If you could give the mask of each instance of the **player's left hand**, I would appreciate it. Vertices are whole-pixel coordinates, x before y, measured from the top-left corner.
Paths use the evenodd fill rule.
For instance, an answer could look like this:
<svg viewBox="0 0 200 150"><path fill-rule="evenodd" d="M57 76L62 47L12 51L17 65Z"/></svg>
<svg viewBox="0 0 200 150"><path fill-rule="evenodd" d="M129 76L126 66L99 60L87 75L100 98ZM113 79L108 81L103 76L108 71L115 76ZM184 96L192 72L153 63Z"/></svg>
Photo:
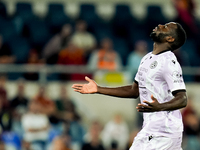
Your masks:
<svg viewBox="0 0 200 150"><path fill-rule="evenodd" d="M152 102L144 101L142 101L146 104L142 104L140 102L136 108L139 112L152 112L161 111L161 107L159 106L161 106L157 99L152 95L151 94L151 98L153 101Z"/></svg>

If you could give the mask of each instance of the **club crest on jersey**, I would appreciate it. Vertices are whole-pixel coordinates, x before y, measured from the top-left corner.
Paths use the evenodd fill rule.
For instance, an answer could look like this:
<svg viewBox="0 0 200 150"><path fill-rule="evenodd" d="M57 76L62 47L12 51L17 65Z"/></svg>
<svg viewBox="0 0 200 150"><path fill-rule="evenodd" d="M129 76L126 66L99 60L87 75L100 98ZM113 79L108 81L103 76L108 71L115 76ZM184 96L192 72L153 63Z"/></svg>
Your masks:
<svg viewBox="0 0 200 150"><path fill-rule="evenodd" d="M152 62L150 65L151 70L152 69L156 68L157 64L158 64L157 61Z"/></svg>

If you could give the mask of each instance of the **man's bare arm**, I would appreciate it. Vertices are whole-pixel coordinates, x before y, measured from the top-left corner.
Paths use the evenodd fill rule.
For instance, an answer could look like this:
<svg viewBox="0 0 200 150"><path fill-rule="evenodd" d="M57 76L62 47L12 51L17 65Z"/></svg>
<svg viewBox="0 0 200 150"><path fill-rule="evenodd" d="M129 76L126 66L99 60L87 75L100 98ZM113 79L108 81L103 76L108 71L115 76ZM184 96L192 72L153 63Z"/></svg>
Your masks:
<svg viewBox="0 0 200 150"><path fill-rule="evenodd" d="M106 95L118 97L125 98L137 98L139 95L138 83L137 85L134 81L133 85L124 86L111 88L109 87L102 87L98 86L98 88L97 93Z"/></svg>
<svg viewBox="0 0 200 150"><path fill-rule="evenodd" d="M138 84L134 82L133 85L124 86L118 87L102 87L96 84L95 81L91 80L90 78L86 77L85 79L89 82L86 84L76 84L72 85L72 89L73 87L74 91L79 92L83 94L92 94L94 93L106 95L117 97L126 98L137 98L139 95L139 91Z"/></svg>
<svg viewBox="0 0 200 150"><path fill-rule="evenodd" d="M164 111L170 111L180 109L184 107L186 107L187 103L187 97L186 92L180 92L176 94L175 94L173 99L168 102L163 103L159 103L157 99L152 95L151 97L153 101L154 102L142 101L147 104L146 105L144 104L137 104L139 105L135 108L137 108L139 112L147 112Z"/></svg>

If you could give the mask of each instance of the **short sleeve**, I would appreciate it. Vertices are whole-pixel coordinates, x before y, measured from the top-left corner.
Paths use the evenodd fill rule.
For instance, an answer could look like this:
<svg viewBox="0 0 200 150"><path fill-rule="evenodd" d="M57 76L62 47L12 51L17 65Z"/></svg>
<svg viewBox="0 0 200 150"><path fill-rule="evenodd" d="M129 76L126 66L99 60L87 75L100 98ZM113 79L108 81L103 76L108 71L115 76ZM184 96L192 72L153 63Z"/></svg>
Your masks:
<svg viewBox="0 0 200 150"><path fill-rule="evenodd" d="M176 59L172 60L174 59L168 59L165 63L163 67L164 71L163 72L163 76L168 85L169 88L173 95L175 95L177 92L182 91L186 91L186 89L182 74L182 70L180 65Z"/></svg>
<svg viewBox="0 0 200 150"><path fill-rule="evenodd" d="M135 81L138 83L139 82L138 71L135 76Z"/></svg>

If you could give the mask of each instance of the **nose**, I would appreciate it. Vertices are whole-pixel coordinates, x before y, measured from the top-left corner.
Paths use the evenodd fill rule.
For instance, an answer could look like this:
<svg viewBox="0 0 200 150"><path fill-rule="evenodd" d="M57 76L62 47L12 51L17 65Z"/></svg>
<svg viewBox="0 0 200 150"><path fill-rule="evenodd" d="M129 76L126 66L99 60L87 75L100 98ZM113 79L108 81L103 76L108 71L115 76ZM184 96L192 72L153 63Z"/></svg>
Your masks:
<svg viewBox="0 0 200 150"><path fill-rule="evenodd" d="M158 26L159 30L160 29L164 26L160 24Z"/></svg>

